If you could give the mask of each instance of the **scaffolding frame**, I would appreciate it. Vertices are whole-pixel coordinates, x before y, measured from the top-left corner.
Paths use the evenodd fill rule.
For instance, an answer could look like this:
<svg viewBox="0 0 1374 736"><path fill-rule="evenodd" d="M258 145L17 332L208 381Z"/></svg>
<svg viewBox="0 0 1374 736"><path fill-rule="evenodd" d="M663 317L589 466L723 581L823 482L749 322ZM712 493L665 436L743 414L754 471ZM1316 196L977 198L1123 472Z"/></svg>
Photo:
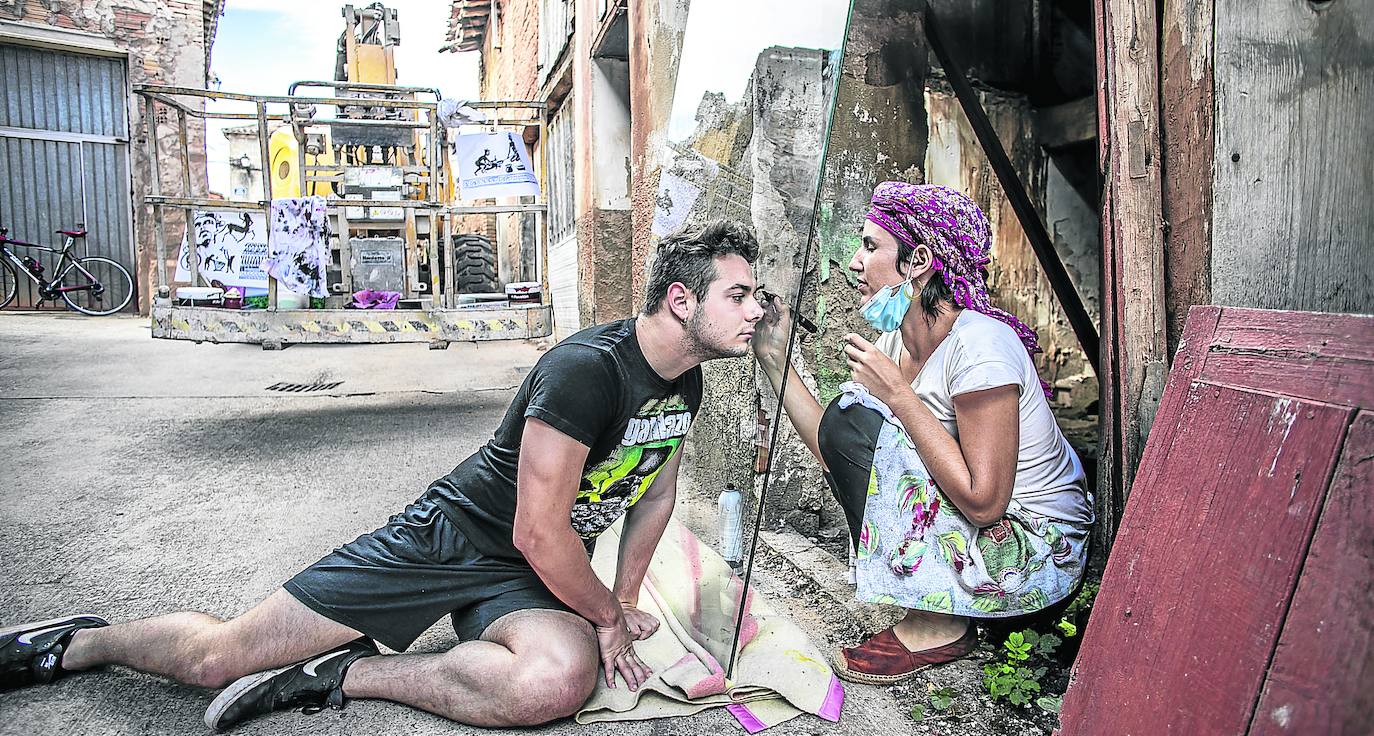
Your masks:
<svg viewBox="0 0 1374 736"><path fill-rule="evenodd" d="M447 147L438 114L438 89L362 83L305 81L294 83L286 96L258 95L163 85L136 85L134 91L142 100L142 125L150 172L150 189L141 202L152 214L157 284L151 312L153 337L196 341L261 343L266 350L294 343L359 343L427 342L440 349L452 341L539 338L552 334L552 297L548 285L548 204L541 188L547 179L547 156L539 154L541 192L533 203L473 205L454 202L447 183ZM289 124L297 143L297 168L301 194L309 191L309 183L341 181L345 164L306 165L306 129L337 124L409 129L428 134L424 165L399 167L403 174L420 175L424 188L422 198L390 200L327 198L327 212L337 238L342 292L353 291L348 207L382 207L403 209L407 260L405 294L418 287L429 295L418 297L419 308L390 310L280 309L277 280L268 277L268 308L262 311L175 305L168 273L167 208L181 211L188 234L197 210L258 211L264 218L270 254L272 186L269 121ZM460 304L451 244L440 279L440 241L455 229L455 218L464 214L534 213L536 217L534 267L544 295L540 304ZM213 199L195 194L191 174L187 119L191 118L253 121L256 125L261 163L262 199ZM478 124L493 129L538 126L540 142L547 141L548 113L543 101L468 101L467 106L494 113ZM158 106L175 111L181 175L179 196L164 195L160 143L157 133ZM343 117L315 118L315 106L397 109L410 119L388 120ZM252 104L255 112L206 111L178 99L239 101ZM417 218L427 218L429 230L424 249L430 265L428 283L419 283ZM191 286L204 283L198 249L188 242ZM332 87L334 96L306 96L294 94L299 87Z"/></svg>

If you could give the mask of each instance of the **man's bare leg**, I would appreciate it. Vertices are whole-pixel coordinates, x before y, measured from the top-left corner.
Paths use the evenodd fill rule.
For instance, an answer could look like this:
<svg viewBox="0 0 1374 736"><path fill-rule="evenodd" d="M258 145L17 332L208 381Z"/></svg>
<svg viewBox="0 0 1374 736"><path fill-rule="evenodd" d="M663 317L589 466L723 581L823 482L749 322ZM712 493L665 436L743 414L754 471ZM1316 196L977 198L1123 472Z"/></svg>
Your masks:
<svg viewBox="0 0 1374 736"><path fill-rule="evenodd" d="M326 618L305 606L283 589L279 589L263 601L237 618L225 622L202 612L181 612L127 623L77 631L66 649L60 666L72 672L106 664L120 664L148 673L166 676L188 685L217 689L243 675L296 662L331 649L361 636L359 632Z"/></svg>
<svg viewBox="0 0 1374 736"><path fill-rule="evenodd" d="M360 658L348 669L343 685L344 695L353 698L379 698L407 704L468 725L504 727L536 725L571 715L585 702L594 688L600 665L596 638L590 623L572 613L550 610L526 610L509 613L490 625L480 640L465 642L445 653L383 656Z"/></svg>

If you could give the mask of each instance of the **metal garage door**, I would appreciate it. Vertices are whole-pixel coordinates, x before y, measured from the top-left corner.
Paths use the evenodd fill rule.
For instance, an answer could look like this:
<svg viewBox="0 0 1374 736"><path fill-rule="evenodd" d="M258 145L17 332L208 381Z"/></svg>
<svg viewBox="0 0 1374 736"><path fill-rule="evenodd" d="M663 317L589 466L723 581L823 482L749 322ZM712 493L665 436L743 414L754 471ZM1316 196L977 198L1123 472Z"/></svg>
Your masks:
<svg viewBox="0 0 1374 736"><path fill-rule="evenodd" d="M128 151L127 86L124 60L0 43L0 225L8 228L12 238L60 247L62 240L53 232L83 223L89 232L83 245L78 245L78 255L101 255L114 259L136 274L132 244ZM37 298L30 281L21 278L16 306L33 307ZM137 297L128 308L136 309ZM55 259L44 260L51 267Z"/></svg>

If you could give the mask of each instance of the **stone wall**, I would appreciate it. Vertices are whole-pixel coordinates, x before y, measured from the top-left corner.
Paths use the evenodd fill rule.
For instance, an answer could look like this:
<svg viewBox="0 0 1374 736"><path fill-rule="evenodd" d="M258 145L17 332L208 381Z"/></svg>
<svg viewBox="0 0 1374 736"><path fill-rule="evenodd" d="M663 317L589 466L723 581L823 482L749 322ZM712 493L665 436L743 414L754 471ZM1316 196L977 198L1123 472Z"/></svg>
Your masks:
<svg viewBox="0 0 1374 736"><path fill-rule="evenodd" d="M858 299L846 266L859 246L863 220L874 185L888 179L923 181L927 117L919 102L929 73L919 16L910 3L881 0L857 0L854 4L824 162L811 266L803 281L803 311L812 310L820 332L813 336L801 331L794 366L823 405L835 397L838 385L849 378L842 351L846 333L870 334L872 330L858 314ZM808 534L826 541L833 552L842 553L847 535L841 510L829 495L815 458L804 448L784 416L776 449L769 514ZM761 386L769 406L773 405L771 388ZM797 286L778 286L789 295Z"/></svg>
<svg viewBox="0 0 1374 736"><path fill-rule="evenodd" d="M202 88L206 85L210 45L219 4L216 0L19 0L0 4L0 19L100 35L128 52L128 81L130 85L157 84ZM129 103L131 199L135 226L135 252L140 312L148 312L157 267L151 213L139 205L148 190L149 161L146 155L141 99L131 95ZM182 192L182 178L175 113L168 111L160 113L157 128L163 191L168 194ZM208 191L205 145L205 125L195 117L188 119L188 142L194 196L204 196ZM180 216L171 215L167 229L169 243L180 229ZM167 264L174 269L176 253L171 251Z"/></svg>

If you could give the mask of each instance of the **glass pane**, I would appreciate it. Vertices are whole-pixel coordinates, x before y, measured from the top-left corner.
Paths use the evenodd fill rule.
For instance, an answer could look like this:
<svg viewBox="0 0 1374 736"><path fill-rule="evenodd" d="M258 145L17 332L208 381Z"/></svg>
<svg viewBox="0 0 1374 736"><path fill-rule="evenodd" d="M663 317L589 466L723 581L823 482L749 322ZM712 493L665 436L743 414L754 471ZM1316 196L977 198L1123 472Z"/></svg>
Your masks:
<svg viewBox="0 0 1374 736"><path fill-rule="evenodd" d="M657 196L653 230L658 238L721 218L743 221L752 227L761 247L754 273L760 285L792 302L801 288L816 213L818 189L850 8L849 0L771 0L745 3L723 0L692 0L686 23ZM699 629L703 645L725 667L732 659L744 570L748 569L757 516L756 494L761 489L768 453L755 440L768 441L771 431L755 431L756 419L766 416L770 423L776 401L751 357L705 363L707 398L695 423L696 448L685 461L689 473L694 462L706 472L692 478L713 494L729 483L740 489L739 528L733 532L715 518L705 518L701 503L692 512L681 503L679 518L728 558L739 556L740 576L701 574L701 586L680 602ZM737 534L741 543L732 547L725 538Z"/></svg>

